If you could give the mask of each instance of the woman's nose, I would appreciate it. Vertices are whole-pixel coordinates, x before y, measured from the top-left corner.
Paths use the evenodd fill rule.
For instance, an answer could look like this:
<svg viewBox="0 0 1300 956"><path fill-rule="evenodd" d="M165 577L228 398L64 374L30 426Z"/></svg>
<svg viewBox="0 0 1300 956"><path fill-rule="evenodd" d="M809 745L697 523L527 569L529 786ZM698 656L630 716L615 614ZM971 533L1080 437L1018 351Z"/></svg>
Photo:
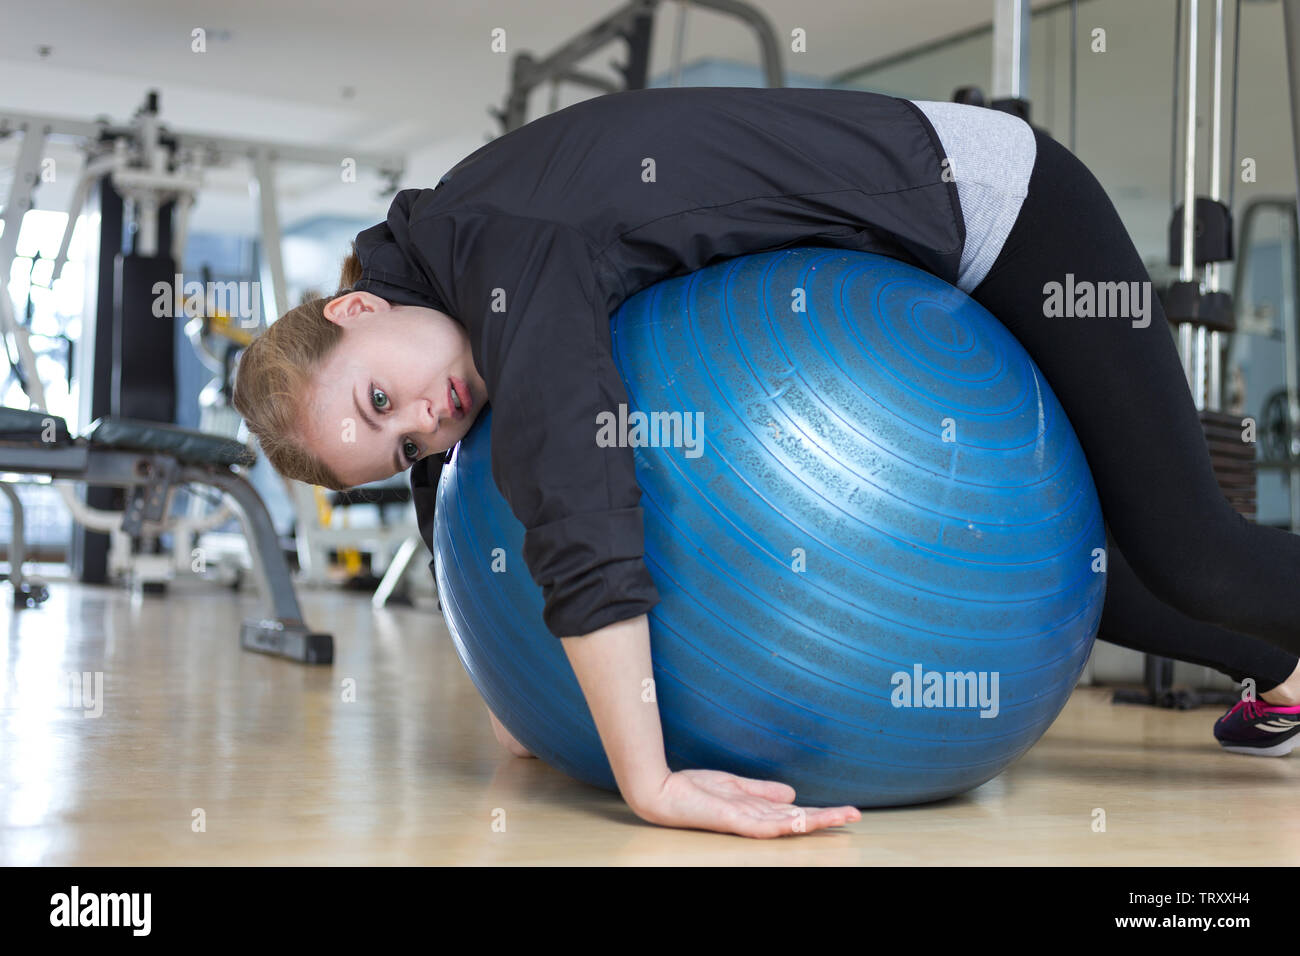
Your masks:
<svg viewBox="0 0 1300 956"><path fill-rule="evenodd" d="M435 431L439 424L438 415L434 404L425 398L415 403L416 419L415 426L418 431Z"/></svg>

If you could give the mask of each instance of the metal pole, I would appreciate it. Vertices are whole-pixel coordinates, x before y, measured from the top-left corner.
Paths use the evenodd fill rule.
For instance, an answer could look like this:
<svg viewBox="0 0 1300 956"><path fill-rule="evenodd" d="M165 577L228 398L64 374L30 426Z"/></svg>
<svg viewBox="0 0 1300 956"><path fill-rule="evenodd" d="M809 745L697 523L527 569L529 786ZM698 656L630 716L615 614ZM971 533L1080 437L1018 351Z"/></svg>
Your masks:
<svg viewBox="0 0 1300 956"><path fill-rule="evenodd" d="M1077 36L1077 22L1078 0L1070 0L1070 48L1069 71L1070 75L1069 84L1069 147L1072 152L1076 152L1077 106L1077 65L1078 61Z"/></svg>
<svg viewBox="0 0 1300 956"><path fill-rule="evenodd" d="M266 149L274 162L299 162L337 166L345 157L354 160L358 167L372 168L388 176L400 175L405 162L402 156L355 150L347 146L329 147L315 147L211 135L191 131L173 130L168 126L168 136L176 142L177 153L194 152L206 155L208 166L222 164L232 157L253 157L258 150ZM25 130L40 127L50 136L66 136L93 142L118 138L139 140L139 127L132 125L124 126L4 110L0 112L0 134L15 129Z"/></svg>
<svg viewBox="0 0 1300 956"><path fill-rule="evenodd" d="M1184 153L1184 175L1182 256L1180 275L1181 281L1190 282L1195 281L1194 244L1196 179L1196 136L1198 33L1199 0L1188 0L1187 87ZM1200 340L1193 348L1192 327L1188 322L1179 325L1180 341L1185 347L1185 369L1190 359L1189 385L1192 389L1195 407L1199 410L1204 408L1203 372L1204 352Z"/></svg>
<svg viewBox="0 0 1300 956"><path fill-rule="evenodd" d="M1224 23L1223 12L1224 0L1215 0L1214 62L1212 87L1213 91L1211 129L1211 172L1210 197L1217 202L1221 197L1222 166L1223 84L1223 37ZM1221 411L1222 372L1221 333L1214 331L1209 336L1209 372L1207 392L1207 406L1212 411ZM1207 291L1219 291L1220 272L1218 263L1208 263L1206 270Z"/></svg>
<svg viewBox="0 0 1300 956"><path fill-rule="evenodd" d="M1030 8L1028 0L995 0L993 26L993 71L991 87L993 99L1028 99Z"/></svg>
<svg viewBox="0 0 1300 956"><path fill-rule="evenodd" d="M1181 281L1191 281L1195 278L1194 243L1196 176L1196 144L1198 21L1198 0L1188 0L1188 15L1186 125L1184 133L1184 214L1180 276Z"/></svg>
<svg viewBox="0 0 1300 956"><path fill-rule="evenodd" d="M20 325L12 307L8 284L25 213L33 207L33 196L39 177L40 165L48 130L43 124L31 123L25 127L7 202L0 216L5 228L0 239L0 335L7 335L12 338L26 382L32 409L46 410L46 399L35 356L30 347L27 330Z"/></svg>
<svg viewBox="0 0 1300 956"><path fill-rule="evenodd" d="M1177 191L1178 181L1177 162L1178 146L1180 89L1181 83L1181 23L1182 5L1181 0L1174 0L1174 44L1172 56L1173 71L1172 78L1171 134L1170 163L1169 202L1171 213L1177 208L1178 202Z"/></svg>
<svg viewBox="0 0 1300 956"><path fill-rule="evenodd" d="M678 12L671 61L671 86L676 87L681 87L681 72L685 42L689 0L678 0Z"/></svg>
<svg viewBox="0 0 1300 956"><path fill-rule="evenodd" d="M1239 79L1241 13L1242 0L1235 0L1234 13L1234 41L1232 59L1233 68L1231 118L1231 134L1228 154L1231 171L1228 177L1227 204L1230 210L1234 207L1235 184L1238 176L1237 162L1238 101Z"/></svg>
<svg viewBox="0 0 1300 956"><path fill-rule="evenodd" d="M1300 184L1300 59L1300 0L1283 0L1284 29L1294 164L1298 184ZM1287 345L1286 365L1288 376L1287 386L1290 433L1288 445L1292 456L1300 445L1300 403L1297 399L1297 367L1298 363L1296 337L1293 330ZM1299 531L1300 507L1300 469L1293 466L1300 463L1293 461L1290 476L1292 531ZM1298 293L1292 297L1291 323L1300 322L1300 300L1300 276L1293 276L1293 287ZM1300 249L1300 230L1292 230L1292 256ZM1297 271L1294 259L1289 262L1292 271ZM1300 221L1300 206L1297 206L1297 220ZM1296 200L1300 204L1300 192Z"/></svg>
<svg viewBox="0 0 1300 956"><path fill-rule="evenodd" d="M273 169L268 151L263 149L257 151L254 158L255 178L252 185L258 192L260 222L264 259L271 281L271 302L276 320L289 310L285 274L283 265L281 235L277 209ZM268 325L275 320L268 317L261 324ZM263 290L263 302L267 298Z"/></svg>
<svg viewBox="0 0 1300 956"><path fill-rule="evenodd" d="M1288 480L1290 528L1292 532L1300 532L1300 461L1296 460L1300 452L1300 434L1297 430L1297 420L1300 416L1300 400L1296 391L1300 383L1300 356L1296 353L1300 346L1297 340L1297 325L1300 321L1300 272L1297 268L1297 254L1300 249L1300 227L1295 216L1287 216L1282 220L1291 255L1280 256L1281 274L1281 288L1290 291L1289 308L1285 303L1279 311L1283 334L1284 364L1289 430L1286 443L1288 460L1291 465L1287 472Z"/></svg>
<svg viewBox="0 0 1300 956"><path fill-rule="evenodd" d="M0 237L0 285L8 283L24 215L33 207L32 199L39 175L41 155L46 141L46 132L39 123L33 122L24 126L22 140L7 201L0 213L0 220L4 225L3 233Z"/></svg>
<svg viewBox="0 0 1300 956"><path fill-rule="evenodd" d="M1222 170L1221 165L1222 143L1223 57L1223 0L1215 0L1214 62L1212 85L1212 93L1210 198L1217 200L1221 197ZM1215 273L1206 273L1208 282Z"/></svg>
<svg viewBox="0 0 1300 956"><path fill-rule="evenodd" d="M784 86L784 70L781 60L781 49L770 21L758 7L741 0L692 0L695 6L708 8L740 20L754 31L759 47L760 60L767 88L780 88Z"/></svg>

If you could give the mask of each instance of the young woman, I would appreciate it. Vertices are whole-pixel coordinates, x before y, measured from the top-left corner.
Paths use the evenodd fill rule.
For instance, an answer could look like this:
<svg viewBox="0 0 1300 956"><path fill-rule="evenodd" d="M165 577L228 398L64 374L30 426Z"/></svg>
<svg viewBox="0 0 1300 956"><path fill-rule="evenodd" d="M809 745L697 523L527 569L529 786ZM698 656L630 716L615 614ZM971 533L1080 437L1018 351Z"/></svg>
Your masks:
<svg viewBox="0 0 1300 956"><path fill-rule="evenodd" d="M818 245L880 253L920 266L966 291L1009 327L1035 360L1064 406L1090 463L1111 537L1102 638L1129 647L1214 667L1260 692L1219 719L1214 732L1226 748L1265 755L1289 751L1300 728L1300 537L1249 523L1232 510L1216 484L1199 421L1164 314L1153 297L1148 318L1061 318L1044 304L1050 283L1150 282L1141 260L1100 184L1074 156L1039 129L994 110L848 91L682 88L605 95L534 121L472 153L432 188L398 192L385 221L358 234L337 294L293 309L246 349L233 400L278 472L335 490L381 479L409 467L422 534L431 547L434 491L442 458L491 400L493 477L525 529L524 560L545 594L545 621L574 666L624 798L643 819L662 824L766 837L793 832L795 792L786 785L707 771L668 772L657 709L640 701L641 678L651 674L647 616L659 597L643 562L642 514L631 449L596 445L595 417L628 399L610 355L609 317L626 297L660 280L731 257L784 247ZM854 807L808 810L797 828L809 831L858 819ZM498 738L522 752L493 718Z"/></svg>

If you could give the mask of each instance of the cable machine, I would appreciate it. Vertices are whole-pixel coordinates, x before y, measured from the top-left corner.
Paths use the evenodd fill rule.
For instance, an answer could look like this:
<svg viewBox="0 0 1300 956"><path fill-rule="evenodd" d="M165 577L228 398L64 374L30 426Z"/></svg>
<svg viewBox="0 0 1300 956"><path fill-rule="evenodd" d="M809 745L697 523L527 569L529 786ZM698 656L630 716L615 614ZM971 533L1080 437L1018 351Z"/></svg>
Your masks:
<svg viewBox="0 0 1300 956"><path fill-rule="evenodd" d="M663 0L633 0L579 34L542 59L538 59L526 51L516 54L512 65L510 85L502 107L488 110L501 124L503 134L512 131L528 122L528 104L531 93L546 82L552 83L552 110L557 105L556 92L560 82L568 82L604 93L646 88L654 18ZM738 19L755 32L759 46L760 60L767 86L772 88L784 86L780 49L772 25L759 9L741 0L691 0L683 5L674 57L676 76L679 80L680 59L686 6L708 9ZM622 78L622 85L604 77L578 68L579 63L608 44L622 40L626 46L626 60L622 63L610 63Z"/></svg>

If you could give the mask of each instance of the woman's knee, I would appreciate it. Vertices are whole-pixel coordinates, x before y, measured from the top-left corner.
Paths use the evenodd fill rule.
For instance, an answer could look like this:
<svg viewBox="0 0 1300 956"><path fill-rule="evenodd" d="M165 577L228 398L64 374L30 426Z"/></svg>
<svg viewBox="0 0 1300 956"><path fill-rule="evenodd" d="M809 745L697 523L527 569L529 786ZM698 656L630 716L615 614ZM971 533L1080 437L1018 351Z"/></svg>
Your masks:
<svg viewBox="0 0 1300 956"><path fill-rule="evenodd" d="M1249 566L1240 556L1250 545L1243 537L1243 530L1251 526L1224 501L1222 511L1217 508L1194 527L1185 523L1171 532L1121 535L1118 542L1129 565L1146 588L1163 602L1189 617L1203 622L1225 626L1229 623L1221 619L1230 602L1224 601L1224 591L1232 586L1227 569Z"/></svg>

